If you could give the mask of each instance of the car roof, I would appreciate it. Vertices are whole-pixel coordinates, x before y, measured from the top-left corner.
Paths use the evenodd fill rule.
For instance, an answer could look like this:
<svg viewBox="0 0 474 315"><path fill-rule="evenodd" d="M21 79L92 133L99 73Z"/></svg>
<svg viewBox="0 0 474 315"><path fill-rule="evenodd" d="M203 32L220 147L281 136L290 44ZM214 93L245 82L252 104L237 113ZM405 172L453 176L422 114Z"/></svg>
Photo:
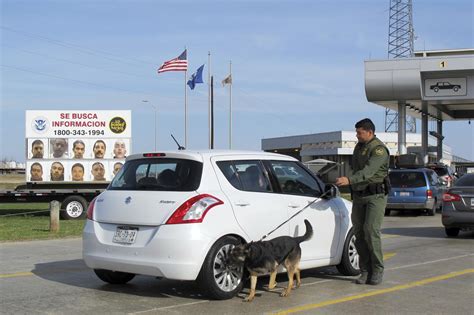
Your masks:
<svg viewBox="0 0 474 315"><path fill-rule="evenodd" d="M228 157L235 156L236 159L241 158L245 156L253 156L257 159L272 159L293 161L297 161L297 159L286 155L268 152L260 151L232 150L212 150L207 149L203 150L174 150L153 152L153 151L134 154L127 157L126 161L145 158L149 158L160 157L158 156L153 156L145 157L144 154L163 154L167 157L172 158L178 158L195 160L201 162L205 159L222 156Z"/></svg>

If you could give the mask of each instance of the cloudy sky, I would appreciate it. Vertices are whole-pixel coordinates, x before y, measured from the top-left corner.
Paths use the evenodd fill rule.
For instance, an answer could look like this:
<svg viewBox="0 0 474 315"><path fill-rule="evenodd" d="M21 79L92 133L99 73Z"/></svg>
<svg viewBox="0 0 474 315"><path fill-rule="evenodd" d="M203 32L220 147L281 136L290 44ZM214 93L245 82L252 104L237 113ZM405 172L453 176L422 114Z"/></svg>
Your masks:
<svg viewBox="0 0 474 315"><path fill-rule="evenodd" d="M158 149L176 149L170 133L184 144L184 72L170 72L157 75L156 69L165 61L178 56L184 49L188 49L189 75L204 63L205 83L188 92L188 149L208 148L208 95L207 90L208 52L211 52L211 71L215 84L215 148L228 148L228 89L219 84L228 74L231 59L233 79L233 141L235 149L259 149L263 138L353 129L355 121L367 117L373 119L378 130L384 130L385 112L382 107L367 102L364 89L364 59L387 59L388 15L389 0L267 1L262 0L230 1L62 0L1 0L1 121L0 158L25 161L25 110L99 110L132 109L133 152L147 151L154 148L154 105L158 110L157 137ZM413 17L416 36L415 50L474 48L474 15L473 2L469 0L413 0ZM474 160L474 121L444 122L445 141L456 155Z"/></svg>

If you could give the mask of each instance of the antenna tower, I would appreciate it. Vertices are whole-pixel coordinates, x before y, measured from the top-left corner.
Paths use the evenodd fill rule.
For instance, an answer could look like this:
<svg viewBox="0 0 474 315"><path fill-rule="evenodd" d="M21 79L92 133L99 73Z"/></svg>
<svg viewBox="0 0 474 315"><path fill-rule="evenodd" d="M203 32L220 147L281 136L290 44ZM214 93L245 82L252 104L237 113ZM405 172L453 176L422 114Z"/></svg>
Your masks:
<svg viewBox="0 0 474 315"><path fill-rule="evenodd" d="M388 52L388 58L405 58L414 56L414 35L412 11L412 0L390 0L389 21ZM385 114L385 132L398 132L398 112L390 109L386 107ZM406 127L406 131L416 133L416 122L415 117L407 116Z"/></svg>

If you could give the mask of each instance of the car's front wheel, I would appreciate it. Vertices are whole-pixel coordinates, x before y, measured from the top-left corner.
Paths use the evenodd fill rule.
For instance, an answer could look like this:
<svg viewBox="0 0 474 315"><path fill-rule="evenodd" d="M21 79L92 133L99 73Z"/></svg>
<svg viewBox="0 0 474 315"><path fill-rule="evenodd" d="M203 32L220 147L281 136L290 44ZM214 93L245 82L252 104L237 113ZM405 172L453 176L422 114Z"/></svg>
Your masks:
<svg viewBox="0 0 474 315"><path fill-rule="evenodd" d="M352 228L348 233L345 242L343 250L342 258L340 264L336 266L340 273L346 276L354 276L360 274L359 263L359 256L355 244L355 240L356 238L353 232Z"/></svg>
<svg viewBox="0 0 474 315"><path fill-rule="evenodd" d="M94 269L95 274L103 281L112 284L124 284L132 280L135 276L135 274L127 273L123 272L115 271L100 269Z"/></svg>
<svg viewBox="0 0 474 315"><path fill-rule="evenodd" d="M237 267L233 267L228 264L228 259L230 251L237 245L242 243L234 237L229 236L225 236L221 238L212 246L205 259L198 278L198 283L202 289L206 292L209 297L214 299L221 300L233 298L237 293L241 291L243 286L243 266Z"/></svg>

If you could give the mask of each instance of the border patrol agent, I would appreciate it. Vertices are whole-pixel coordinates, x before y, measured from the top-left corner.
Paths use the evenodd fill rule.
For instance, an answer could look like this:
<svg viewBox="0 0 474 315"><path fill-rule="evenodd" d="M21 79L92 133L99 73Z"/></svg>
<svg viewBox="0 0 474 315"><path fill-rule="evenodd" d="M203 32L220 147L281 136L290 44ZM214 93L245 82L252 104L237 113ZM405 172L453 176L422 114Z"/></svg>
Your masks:
<svg viewBox="0 0 474 315"><path fill-rule="evenodd" d="M353 202L352 215L351 217L356 238L355 244L359 255L359 265L362 274L355 282L359 284L366 284L377 285L382 282L384 266L380 231L384 215L389 187L388 176L389 160L390 156L387 148L384 143L375 136L375 126L371 120L367 118L356 123L355 127L358 141L353 153L352 162L353 175L336 179L336 186L350 185Z"/></svg>

